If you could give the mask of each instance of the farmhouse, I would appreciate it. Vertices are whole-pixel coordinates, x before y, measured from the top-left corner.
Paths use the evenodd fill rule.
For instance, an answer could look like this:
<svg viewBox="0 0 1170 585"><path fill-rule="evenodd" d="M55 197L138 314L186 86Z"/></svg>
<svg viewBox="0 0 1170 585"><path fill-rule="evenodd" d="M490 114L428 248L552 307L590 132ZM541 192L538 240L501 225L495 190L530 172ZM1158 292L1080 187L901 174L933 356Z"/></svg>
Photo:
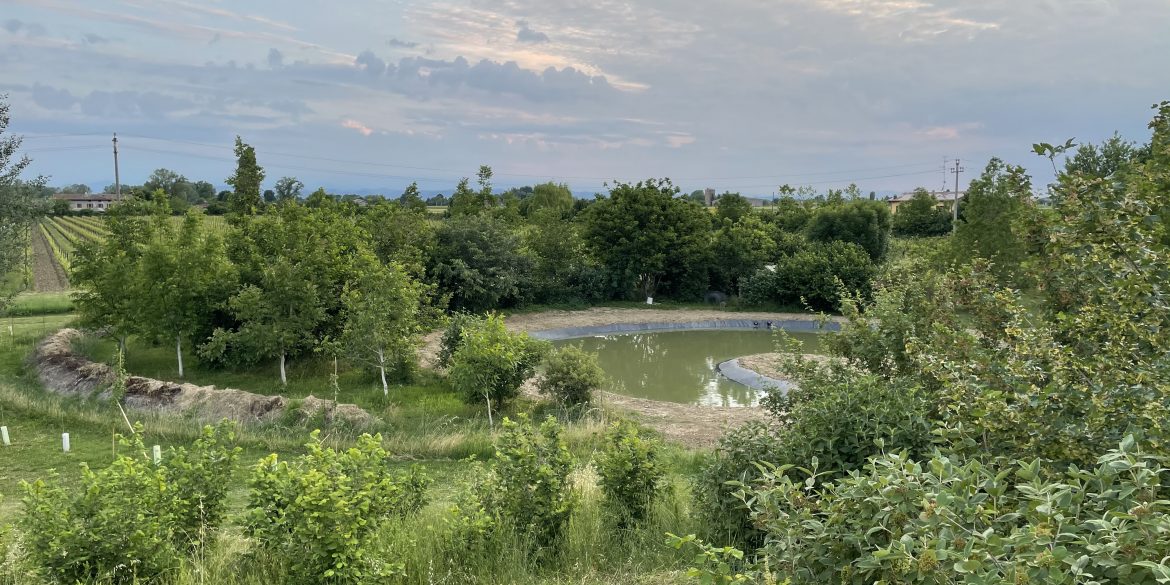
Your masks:
<svg viewBox="0 0 1170 585"><path fill-rule="evenodd" d="M931 191L930 193L938 202L938 207L951 210L956 199L956 191ZM891 213L896 213L899 205L912 199L915 194L911 191L886 199ZM961 199L965 195L965 191L957 191L957 197Z"/></svg>
<svg viewBox="0 0 1170 585"><path fill-rule="evenodd" d="M53 195L53 200L61 200L69 202L69 211L86 211L104 212L111 206L118 201L117 196L112 194L91 194L69 193L58 193Z"/></svg>

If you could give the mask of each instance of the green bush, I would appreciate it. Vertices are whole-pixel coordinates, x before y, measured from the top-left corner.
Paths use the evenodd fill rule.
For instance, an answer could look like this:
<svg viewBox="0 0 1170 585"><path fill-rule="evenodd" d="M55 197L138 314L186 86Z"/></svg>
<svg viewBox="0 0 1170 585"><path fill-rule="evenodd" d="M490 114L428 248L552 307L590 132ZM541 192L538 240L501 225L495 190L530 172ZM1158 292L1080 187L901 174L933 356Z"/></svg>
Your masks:
<svg viewBox="0 0 1170 585"><path fill-rule="evenodd" d="M531 377L549 347L546 342L531 339L524 333L511 333L506 330L502 317L494 315L480 322L464 328L460 342L452 356L449 378L455 390L461 394L468 403L486 402L490 418L493 409L499 410L518 395L519 388L524 381Z"/></svg>
<svg viewBox="0 0 1170 585"><path fill-rule="evenodd" d="M952 231L952 211L939 206L938 200L929 192L924 189L920 188L915 190L912 199L898 206L897 212L893 214L891 224L893 235L905 237L929 237L945 235Z"/></svg>
<svg viewBox="0 0 1170 585"><path fill-rule="evenodd" d="M828 583L1060 583L1149 584L1170 582L1170 500L1166 499L1169 459L1142 451L1130 435L1115 449L1100 457L1096 468L1047 473L1039 460L993 464L936 453L929 461L918 462L900 453L878 457L863 469L831 483L795 481L783 468L768 472L760 486L743 494L752 504L753 517L767 534L761 556L777 581L789 578L794 585Z"/></svg>
<svg viewBox="0 0 1170 585"><path fill-rule="evenodd" d="M658 495L665 473L659 454L660 447L656 441L644 435L636 425L627 421L613 423L605 437L605 446L596 459L595 463L606 507L619 528L627 528L640 524L647 517L654 500Z"/></svg>
<svg viewBox="0 0 1170 585"><path fill-rule="evenodd" d="M234 439L229 424L207 429L190 449L173 450L163 464L155 465L146 452L139 430L133 438L121 440L132 455L119 455L109 467L95 472L83 463L80 489L68 490L55 480L25 483L24 515L19 519L31 560L49 579L64 583L100 581L114 583L129 583L154 579L177 568L185 552L215 530L221 519L229 469L238 451L222 444Z"/></svg>
<svg viewBox="0 0 1170 585"><path fill-rule="evenodd" d="M605 379L595 354L588 353L576 346L566 346L553 352L548 360L546 370L538 385L540 391L563 405L570 406L586 405L592 401L593 393L603 385Z"/></svg>
<svg viewBox="0 0 1170 585"><path fill-rule="evenodd" d="M727 482L739 482L751 484L762 476L757 466L758 462L773 462L779 460L779 446L776 435L776 428L764 421L752 421L728 431L721 439L718 446L705 463L699 475L695 478L692 491L697 512L706 538L717 542L736 543L752 549L761 543L763 536L752 523L748 510L741 499L735 495L737 489Z"/></svg>
<svg viewBox="0 0 1170 585"><path fill-rule="evenodd" d="M463 338L464 330L469 327L482 323L483 318L462 312L452 314L441 337L438 358L438 364L442 367L448 367L452 356L458 348Z"/></svg>
<svg viewBox="0 0 1170 585"><path fill-rule="evenodd" d="M847 242L856 244L862 247L874 263L883 261L887 252L890 229L890 212L886 203L866 200L858 200L846 203L822 205L814 212L805 229L807 237L813 242Z"/></svg>
<svg viewBox="0 0 1170 585"><path fill-rule="evenodd" d="M322 446L318 431L314 431L306 453L292 462L282 461L274 454L260 460L253 470L249 483L250 490L245 532L255 538L260 548L271 553L286 565L290 582L303 583L377 581L400 571L401 567L369 558L369 540L383 521L392 517L403 517L418 510L425 502L425 490L429 482L416 468L405 474L391 474L388 469L391 457L381 446L381 436L363 434L349 450L339 451Z"/></svg>
<svg viewBox="0 0 1170 585"><path fill-rule="evenodd" d="M837 308L842 292L868 296L876 269L863 249L855 244L843 242L813 243L790 255L780 257L772 269L765 268L757 272L742 284L741 293L745 301L751 304L779 304L792 305L804 303L815 309L828 310Z"/></svg>
<svg viewBox="0 0 1170 585"><path fill-rule="evenodd" d="M481 549L489 547L509 531L529 544L538 555L555 552L560 546L563 533L578 499L569 477L574 467L574 460L561 436L561 426L550 416L538 428L533 426L525 414L516 421L504 418L502 432L497 442L493 466L487 473L480 472L478 479L460 499L456 509L456 531L464 547Z"/></svg>

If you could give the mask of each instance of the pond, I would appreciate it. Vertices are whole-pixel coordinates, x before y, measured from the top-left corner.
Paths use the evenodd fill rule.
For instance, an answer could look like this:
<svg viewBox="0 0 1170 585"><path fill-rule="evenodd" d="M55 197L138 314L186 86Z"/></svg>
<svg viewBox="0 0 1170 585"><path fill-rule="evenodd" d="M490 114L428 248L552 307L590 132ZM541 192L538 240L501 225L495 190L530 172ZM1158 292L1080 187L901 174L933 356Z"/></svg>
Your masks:
<svg viewBox="0 0 1170 585"><path fill-rule="evenodd" d="M718 406L745 406L757 404L762 392L724 378L715 368L722 362L737 357L774 351L772 333L764 330L723 330L664 331L607 335L555 341L556 346L575 345L597 354L599 363L609 379L611 391L629 396L678 403ZM818 353L818 334L806 332L788 332L789 336L804 342L803 352Z"/></svg>

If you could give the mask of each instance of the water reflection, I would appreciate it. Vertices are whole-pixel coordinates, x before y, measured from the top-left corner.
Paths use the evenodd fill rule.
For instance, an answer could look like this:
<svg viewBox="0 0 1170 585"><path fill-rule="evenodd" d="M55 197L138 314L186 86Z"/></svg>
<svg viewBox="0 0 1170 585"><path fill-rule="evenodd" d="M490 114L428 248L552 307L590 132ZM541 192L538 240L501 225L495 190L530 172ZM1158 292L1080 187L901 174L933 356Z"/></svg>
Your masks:
<svg viewBox="0 0 1170 585"><path fill-rule="evenodd" d="M756 404L760 397L757 391L722 377L716 370L717 364L735 357L773 351L772 335L766 331L722 330L691 330L602 336L556 342L557 345L573 344L598 354L599 363L611 381L611 390L626 395L656 400L692 404L727 406L742 406ZM816 333L788 333L792 337L804 342L804 352L817 352Z"/></svg>

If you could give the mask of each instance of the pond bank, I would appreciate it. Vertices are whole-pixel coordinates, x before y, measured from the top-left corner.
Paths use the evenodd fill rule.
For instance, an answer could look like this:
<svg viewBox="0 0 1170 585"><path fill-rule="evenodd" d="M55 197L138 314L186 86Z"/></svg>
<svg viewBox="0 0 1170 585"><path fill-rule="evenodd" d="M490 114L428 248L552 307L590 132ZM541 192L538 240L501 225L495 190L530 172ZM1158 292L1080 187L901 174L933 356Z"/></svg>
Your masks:
<svg viewBox="0 0 1170 585"><path fill-rule="evenodd" d="M545 339L557 339L622 332L677 329L724 328L751 329L754 321L762 327L769 321L803 331L815 331L822 317L812 314L760 312L735 312L710 309L644 309L599 307L580 311L551 311L513 315L505 317L505 325L509 330L526 332ZM759 407L729 407L692 405L650 400L603 392L599 400L602 404L630 411L644 424L661 432L667 439L693 447L713 447L725 430L766 416ZM441 338L441 330L428 335L420 354L421 364L434 368ZM840 318L829 319L829 328L839 327ZM534 384L530 381L526 385L526 391L534 392Z"/></svg>

